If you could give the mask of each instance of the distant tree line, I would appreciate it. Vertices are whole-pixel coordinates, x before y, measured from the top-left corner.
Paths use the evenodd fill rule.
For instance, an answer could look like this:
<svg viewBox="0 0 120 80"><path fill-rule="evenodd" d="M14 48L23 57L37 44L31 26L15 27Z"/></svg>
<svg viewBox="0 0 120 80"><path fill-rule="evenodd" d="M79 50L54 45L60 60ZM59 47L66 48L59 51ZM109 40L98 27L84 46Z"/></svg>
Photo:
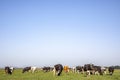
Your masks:
<svg viewBox="0 0 120 80"><path fill-rule="evenodd" d="M115 68L113 69L120 69L120 66L118 65L114 66L110 66L113 67Z"/></svg>

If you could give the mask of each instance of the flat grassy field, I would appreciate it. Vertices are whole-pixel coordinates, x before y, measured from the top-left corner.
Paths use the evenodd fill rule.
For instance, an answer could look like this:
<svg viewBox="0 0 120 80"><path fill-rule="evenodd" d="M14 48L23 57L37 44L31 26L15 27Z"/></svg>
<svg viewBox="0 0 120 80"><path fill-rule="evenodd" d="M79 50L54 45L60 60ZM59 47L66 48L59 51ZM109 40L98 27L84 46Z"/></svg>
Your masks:
<svg viewBox="0 0 120 80"><path fill-rule="evenodd" d="M108 75L99 76L101 75L97 76L99 75L92 75L85 77L85 75L83 74L74 73L70 72L68 73L64 73L64 70L61 75L62 76L53 76L53 72L51 72L53 71L49 72L38 71L34 73L27 72L23 74L21 69L18 69L14 70L13 74L11 75L5 74L4 70L2 69L0 69L0 80L120 80L120 70L115 70L114 74L112 76Z"/></svg>

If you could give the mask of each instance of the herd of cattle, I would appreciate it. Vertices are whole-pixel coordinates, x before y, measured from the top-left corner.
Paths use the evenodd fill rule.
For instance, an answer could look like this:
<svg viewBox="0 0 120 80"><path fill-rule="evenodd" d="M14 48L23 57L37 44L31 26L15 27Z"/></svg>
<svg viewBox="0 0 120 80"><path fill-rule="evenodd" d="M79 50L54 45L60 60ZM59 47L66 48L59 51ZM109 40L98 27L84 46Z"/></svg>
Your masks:
<svg viewBox="0 0 120 80"><path fill-rule="evenodd" d="M86 64L83 66L78 66L71 68L67 67L69 66L64 66L60 64L56 64L56 65L53 66L55 67L44 67L40 69L43 70L45 72L53 71L53 74L59 76L61 75L62 71L66 71L64 72L67 73L71 71L71 72L76 73L80 73L88 75L101 75L106 74L107 68L110 75L112 75L114 71L114 68L112 67L104 68L106 67L96 66L92 64ZM37 67L25 67L24 69L23 67L22 73L23 73L31 71L33 74L37 69ZM6 74L10 74L11 75L13 73L14 69L13 67L7 67L9 66L5 67L5 72Z"/></svg>

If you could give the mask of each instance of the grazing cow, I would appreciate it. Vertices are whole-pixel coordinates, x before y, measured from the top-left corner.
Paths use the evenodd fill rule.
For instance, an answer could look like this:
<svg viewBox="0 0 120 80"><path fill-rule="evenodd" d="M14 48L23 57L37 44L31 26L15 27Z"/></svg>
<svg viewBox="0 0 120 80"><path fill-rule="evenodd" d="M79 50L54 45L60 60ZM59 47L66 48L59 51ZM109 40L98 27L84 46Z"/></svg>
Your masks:
<svg viewBox="0 0 120 80"><path fill-rule="evenodd" d="M34 73L35 72L37 68L35 67L31 67L31 72Z"/></svg>
<svg viewBox="0 0 120 80"><path fill-rule="evenodd" d="M69 67L68 66L64 66L64 70L66 73L69 72Z"/></svg>
<svg viewBox="0 0 120 80"><path fill-rule="evenodd" d="M43 67L42 70L46 72L50 71L51 68L49 67Z"/></svg>
<svg viewBox="0 0 120 80"><path fill-rule="evenodd" d="M108 70L110 75L112 75L114 72L114 68L113 67L109 67Z"/></svg>
<svg viewBox="0 0 120 80"><path fill-rule="evenodd" d="M5 72L6 74L10 74L11 76L12 72L12 69L11 71L10 67L6 66L8 67L5 67Z"/></svg>
<svg viewBox="0 0 120 80"><path fill-rule="evenodd" d="M88 75L92 74L93 66L95 65L91 64L85 64L83 68L86 73L86 75Z"/></svg>
<svg viewBox="0 0 120 80"><path fill-rule="evenodd" d="M95 66L92 64L85 64L84 67L84 71L86 71L86 75L95 74L97 74L100 75L98 74L103 75L102 71L100 66Z"/></svg>
<svg viewBox="0 0 120 80"><path fill-rule="evenodd" d="M100 75L98 74L103 75L103 73L100 66L93 66L93 74L97 74Z"/></svg>
<svg viewBox="0 0 120 80"><path fill-rule="evenodd" d="M84 73L83 67L79 66L76 66L76 67L75 71L79 73L81 72Z"/></svg>
<svg viewBox="0 0 120 80"><path fill-rule="evenodd" d="M30 69L31 71L31 67L27 67L23 68L23 69L22 73L26 72L27 70L27 73Z"/></svg>
<svg viewBox="0 0 120 80"><path fill-rule="evenodd" d="M60 64L56 64L55 66L54 64L54 70L53 68L54 74L55 75L60 76L62 72L63 68L64 67Z"/></svg>

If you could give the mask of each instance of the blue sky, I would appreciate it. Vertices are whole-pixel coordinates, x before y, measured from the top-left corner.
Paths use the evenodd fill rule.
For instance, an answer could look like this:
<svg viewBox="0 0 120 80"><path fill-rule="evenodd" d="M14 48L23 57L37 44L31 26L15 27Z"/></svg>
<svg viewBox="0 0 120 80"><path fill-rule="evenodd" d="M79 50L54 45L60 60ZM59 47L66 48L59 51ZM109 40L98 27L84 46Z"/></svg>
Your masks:
<svg viewBox="0 0 120 80"><path fill-rule="evenodd" d="M114 65L120 65L119 58L120 60L120 1L118 0L0 0L0 66L3 67L7 65L14 66L30 66L28 65L37 66L48 66L48 65L52 66L55 64L60 63L64 65L68 65L72 66L81 65L88 63L93 63L97 65L107 66Z"/></svg>

